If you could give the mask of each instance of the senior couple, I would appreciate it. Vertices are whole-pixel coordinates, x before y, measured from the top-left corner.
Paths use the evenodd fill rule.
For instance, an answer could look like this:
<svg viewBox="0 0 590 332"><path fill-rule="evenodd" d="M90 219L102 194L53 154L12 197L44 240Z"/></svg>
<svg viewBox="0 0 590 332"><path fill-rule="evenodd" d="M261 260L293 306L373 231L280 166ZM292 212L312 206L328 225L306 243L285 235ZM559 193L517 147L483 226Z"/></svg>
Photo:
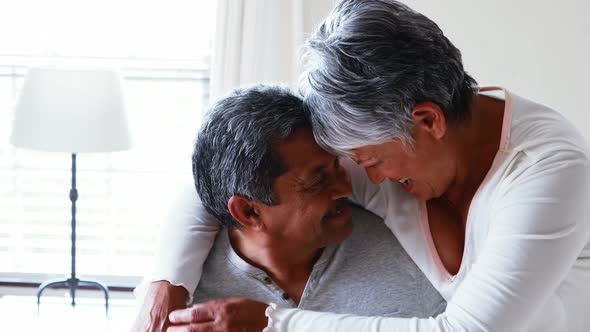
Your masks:
<svg viewBox="0 0 590 332"><path fill-rule="evenodd" d="M134 330L211 331L590 331L590 164L588 147L580 133L556 111L500 88L481 88L463 69L460 53L432 20L393 0L342 0L306 44L309 60L302 100L283 88L260 86L236 91L213 105L197 137L192 163L196 190L188 191L163 229L157 267Z"/></svg>

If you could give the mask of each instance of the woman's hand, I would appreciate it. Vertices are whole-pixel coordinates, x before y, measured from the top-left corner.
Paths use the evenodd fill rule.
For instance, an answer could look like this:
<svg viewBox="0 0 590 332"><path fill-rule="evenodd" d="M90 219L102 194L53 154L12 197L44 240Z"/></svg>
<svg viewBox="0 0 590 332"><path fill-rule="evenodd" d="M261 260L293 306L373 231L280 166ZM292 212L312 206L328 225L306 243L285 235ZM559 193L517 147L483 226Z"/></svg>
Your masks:
<svg viewBox="0 0 590 332"><path fill-rule="evenodd" d="M180 286L173 286L167 281L157 281L150 284L142 304L131 331L134 332L158 332L165 331L169 325L168 316L172 311L186 307L187 290Z"/></svg>
<svg viewBox="0 0 590 332"><path fill-rule="evenodd" d="M232 332L236 331L245 332L261 332L267 325L267 318L265 315L265 311L268 305L264 303L248 299L238 298L226 298L193 305L192 307L175 311L170 314L169 318L172 325L168 328L167 332Z"/></svg>

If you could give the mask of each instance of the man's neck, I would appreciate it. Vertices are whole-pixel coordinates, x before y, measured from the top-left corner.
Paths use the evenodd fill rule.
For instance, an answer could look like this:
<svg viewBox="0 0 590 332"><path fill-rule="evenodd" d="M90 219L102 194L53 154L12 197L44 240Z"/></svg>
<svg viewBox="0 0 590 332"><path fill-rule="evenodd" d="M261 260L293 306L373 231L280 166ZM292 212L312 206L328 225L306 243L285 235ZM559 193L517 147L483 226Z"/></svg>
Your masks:
<svg viewBox="0 0 590 332"><path fill-rule="evenodd" d="M279 244L275 243L269 243L251 234L246 238L245 234L237 229L233 228L228 230L230 243L235 252L243 259L250 264L262 270L282 289L298 304L313 268L322 253L322 248L312 248L290 247L284 243Z"/></svg>

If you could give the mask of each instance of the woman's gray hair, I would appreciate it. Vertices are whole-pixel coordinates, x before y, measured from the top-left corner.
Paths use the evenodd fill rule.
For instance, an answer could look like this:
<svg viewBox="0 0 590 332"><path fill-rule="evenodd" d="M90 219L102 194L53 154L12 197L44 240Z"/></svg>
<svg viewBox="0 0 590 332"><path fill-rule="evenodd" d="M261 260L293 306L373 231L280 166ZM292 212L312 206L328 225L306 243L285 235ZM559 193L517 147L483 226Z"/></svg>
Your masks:
<svg viewBox="0 0 590 332"><path fill-rule="evenodd" d="M320 145L336 153L347 154L352 149L367 145L380 144L396 138L409 145L413 144L411 112L417 103L428 101L436 103L443 111L447 121L457 123L468 119L470 115L470 104L477 87L476 81L464 71L460 52L443 34L439 27L427 17L398 2L390 0L342 0L306 43L304 50L306 65L302 90L306 104L311 112L311 119L316 139Z"/></svg>

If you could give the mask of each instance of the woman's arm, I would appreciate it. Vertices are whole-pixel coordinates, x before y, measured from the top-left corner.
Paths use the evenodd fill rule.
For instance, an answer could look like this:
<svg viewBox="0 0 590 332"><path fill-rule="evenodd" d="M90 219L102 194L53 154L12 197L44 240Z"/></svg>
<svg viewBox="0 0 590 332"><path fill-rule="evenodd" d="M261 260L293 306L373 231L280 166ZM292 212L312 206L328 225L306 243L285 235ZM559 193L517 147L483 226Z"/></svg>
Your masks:
<svg viewBox="0 0 590 332"><path fill-rule="evenodd" d="M543 317L552 324L563 324L567 310L554 294L590 237L590 165L585 158L564 158L556 154L528 168L505 191L496 206L490 230L480 255L450 301L445 312L434 318L422 319L410 318L363 317L278 308L271 306L268 311L269 319L268 332L309 331L416 331L521 331L530 328L536 318ZM550 325L536 326L541 330L556 329Z"/></svg>
<svg viewBox="0 0 590 332"><path fill-rule="evenodd" d="M173 203L167 218L161 227L158 250L156 254L156 264L151 276L145 280L136 288L135 293L138 300L139 309L131 331L165 331L169 325L168 316L172 311L184 308L192 301L193 294L200 280L203 265L210 251L219 228L219 222L207 213L199 198L193 185L187 185Z"/></svg>
<svg viewBox="0 0 590 332"><path fill-rule="evenodd" d="M176 286L181 286L185 288L188 294L188 303L192 302L192 296L201 278L203 265L211 249L221 224L206 211L200 200L194 186L190 185L183 190L172 206L167 219L161 226L158 250L156 256L156 265L150 281L165 280Z"/></svg>

